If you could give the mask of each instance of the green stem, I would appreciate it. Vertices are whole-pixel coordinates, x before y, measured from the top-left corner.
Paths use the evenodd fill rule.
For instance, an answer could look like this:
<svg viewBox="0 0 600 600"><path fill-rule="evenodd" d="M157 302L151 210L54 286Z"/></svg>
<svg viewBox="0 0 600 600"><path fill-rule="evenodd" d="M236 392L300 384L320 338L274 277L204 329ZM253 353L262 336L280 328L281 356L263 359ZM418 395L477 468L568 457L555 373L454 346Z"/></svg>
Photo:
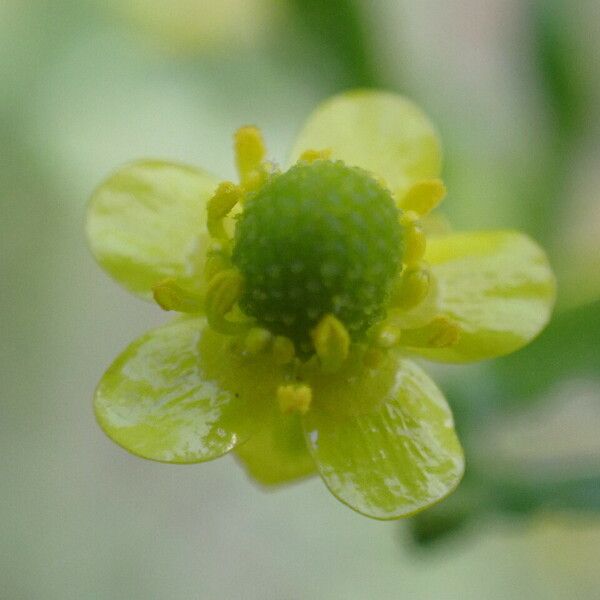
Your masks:
<svg viewBox="0 0 600 600"><path fill-rule="evenodd" d="M303 25L309 34L331 55L335 57L342 75L342 83L344 87L373 87L382 84L372 57L363 15L356 0L293 0L289 0L292 9L299 22Z"/></svg>
<svg viewBox="0 0 600 600"><path fill-rule="evenodd" d="M570 17L571 5L563 0L538 0L532 4L532 19L533 49L539 75L539 83L544 94L545 105L551 130L551 138L540 165L540 179L532 185L533 191L529 198L530 216L533 232L540 241L550 247L555 240L556 228L560 222L560 210L564 200L572 159L585 118L586 106L585 86L581 76L576 52L575 35Z"/></svg>

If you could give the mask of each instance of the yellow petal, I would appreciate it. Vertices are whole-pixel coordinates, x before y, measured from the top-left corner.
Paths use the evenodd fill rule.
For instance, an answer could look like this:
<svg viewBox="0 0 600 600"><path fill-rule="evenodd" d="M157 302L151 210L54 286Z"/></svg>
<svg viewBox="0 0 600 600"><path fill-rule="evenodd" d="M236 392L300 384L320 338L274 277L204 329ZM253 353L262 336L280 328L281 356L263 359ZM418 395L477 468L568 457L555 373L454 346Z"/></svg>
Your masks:
<svg viewBox="0 0 600 600"><path fill-rule="evenodd" d="M313 379L314 399L313 407L303 418L307 445L328 488L337 498L358 512L376 519L394 519L409 516L443 499L458 485L464 470L464 456L454 429L452 415L443 395L427 375L413 362L390 355L377 369L356 368Z"/></svg>
<svg viewBox="0 0 600 600"><path fill-rule="evenodd" d="M247 345L240 340L238 345L233 338L207 330L203 339L204 373L222 389L238 394L245 400L255 425L254 431L248 441L236 448L236 453L246 468L249 475L261 483L267 485L281 483L306 476L315 470L314 462L307 451L297 414L282 415L277 399L278 388L285 383L289 383L289 369L280 363L277 356L267 350L256 354L248 352Z"/></svg>
<svg viewBox="0 0 600 600"><path fill-rule="evenodd" d="M459 342L446 348L410 348L413 352L433 360L448 362L467 362L491 358L511 353L528 343L542 330L549 320L555 300L555 279L544 251L526 235L512 231L490 231L453 234L429 239L425 258L430 264L435 283L435 293L423 307L430 315L435 314L448 318L460 328Z"/></svg>
<svg viewBox="0 0 600 600"><path fill-rule="evenodd" d="M213 343L207 337L206 320L201 318L188 318L174 321L162 327L150 331L134 342L119 356L104 375L96 391L94 403L97 420L106 434L115 442L136 455L158 461L177 463L191 463L209 460L219 457L250 436L255 427L254 413L248 409L249 398L240 379L237 386L223 387L214 379L213 360Z"/></svg>
<svg viewBox="0 0 600 600"><path fill-rule="evenodd" d="M268 485L284 483L312 474L316 469L314 461L307 450L298 413L292 414L283 414L274 400L268 409L263 415L257 430L249 440L235 449L235 453L246 467L248 474L261 484Z"/></svg>
<svg viewBox="0 0 600 600"><path fill-rule="evenodd" d="M206 231L206 203L216 187L216 182L206 173L190 167L159 161L143 160L125 166L105 180L92 195L87 216L87 233L91 249L98 262L113 278L127 289L151 300L153 285L167 278L174 278L191 288L197 288L200 284L208 238Z"/></svg>
<svg viewBox="0 0 600 600"><path fill-rule="evenodd" d="M436 131L424 113L414 104L401 96L377 90L358 90L341 94L326 101L318 107L308 119L293 148L291 159L294 163L306 151L332 150L331 159L340 159L350 165L360 167L371 172L377 177L383 179L391 191L399 198L417 181L439 178L441 166L441 149Z"/></svg>

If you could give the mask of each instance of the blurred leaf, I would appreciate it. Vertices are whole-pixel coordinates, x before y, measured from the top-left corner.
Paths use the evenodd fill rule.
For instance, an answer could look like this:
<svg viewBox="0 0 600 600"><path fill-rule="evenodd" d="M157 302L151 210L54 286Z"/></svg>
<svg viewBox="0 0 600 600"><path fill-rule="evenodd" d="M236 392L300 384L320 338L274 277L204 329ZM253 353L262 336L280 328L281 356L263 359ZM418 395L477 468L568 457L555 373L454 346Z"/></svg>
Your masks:
<svg viewBox="0 0 600 600"><path fill-rule="evenodd" d="M453 536L463 530L471 518L471 512L462 510L451 510L441 506L436 506L424 512L410 520L409 529L411 538L414 544L423 547L429 547L441 541Z"/></svg>
<svg viewBox="0 0 600 600"><path fill-rule="evenodd" d="M498 480L490 488L493 492L497 509L504 512L527 514L540 510L579 511L600 511L600 475L583 477L573 477L567 472L562 477L543 479L532 478L527 480Z"/></svg>
<svg viewBox="0 0 600 600"><path fill-rule="evenodd" d="M593 380L563 384L551 395L545 394L544 400L518 411L512 406L497 401L501 399L493 385L484 384L489 371L484 370L470 373L463 386L451 385L450 399L467 458L467 471L463 482L451 496L411 520L410 533L413 543L420 547L432 546L462 530L476 519L504 516L512 518L527 518L541 511L568 512L600 512L600 446L597 435L600 416L596 387ZM478 390L480 402L472 389Z"/></svg>
<svg viewBox="0 0 600 600"><path fill-rule="evenodd" d="M575 34L570 17L573 5L563 0L538 0L534 5L534 38L536 45L536 56L542 78L542 83L553 111L559 135L569 136L576 132L583 126L585 113L583 84L578 63L580 59L577 55Z"/></svg>
<svg viewBox="0 0 600 600"><path fill-rule="evenodd" d="M549 325L535 341L527 347L516 353L496 361L495 366L497 373L501 377L506 399L521 402L525 399L538 395L562 379L586 375L600 375L600 361L597 343L600 338L600 299L587 305L566 311L555 316Z"/></svg>
<svg viewBox="0 0 600 600"><path fill-rule="evenodd" d="M532 5L532 18L533 58L538 70L538 80L543 95L540 99L540 112L546 112L549 137L539 145L540 160L538 166L532 168L523 205L529 214L530 232L548 248L552 260L561 249L551 246L556 239L556 230L567 195L567 184L571 175L577 139L588 124L589 119L584 78L581 63L585 60L578 48L580 33L573 18L578 5L562 0L536 0Z"/></svg>
<svg viewBox="0 0 600 600"><path fill-rule="evenodd" d="M489 419L487 424L482 423L477 431L473 431L469 439L472 472L484 487L489 489L489 496L497 510L526 514L543 508L563 510L600 510L600 440L597 435L600 425L600 408L597 384L594 380L561 381L542 401L518 411L509 407Z"/></svg>
<svg viewBox="0 0 600 600"><path fill-rule="evenodd" d="M513 478L508 474L499 478L497 473L490 473L488 477L468 471L465 479L453 494L438 504L410 519L408 524L411 543L423 549L436 547L440 542L447 541L466 530L474 521L497 516L528 517L540 511L580 512L600 512L600 476L572 477L565 473L564 477L548 478L533 477L529 479Z"/></svg>
<svg viewBox="0 0 600 600"><path fill-rule="evenodd" d="M360 4L355 0L330 0L326 2L319 0L289 0L293 13L312 39L313 43L323 47L324 56L333 55L342 74L341 88L356 87L371 87L379 84L380 77L369 55L367 35Z"/></svg>
<svg viewBox="0 0 600 600"><path fill-rule="evenodd" d="M480 496L484 489L473 482L468 470L460 485L454 493L434 506L410 519L408 523L410 538L413 544L424 549L432 547L443 541L453 538L464 530L485 508Z"/></svg>

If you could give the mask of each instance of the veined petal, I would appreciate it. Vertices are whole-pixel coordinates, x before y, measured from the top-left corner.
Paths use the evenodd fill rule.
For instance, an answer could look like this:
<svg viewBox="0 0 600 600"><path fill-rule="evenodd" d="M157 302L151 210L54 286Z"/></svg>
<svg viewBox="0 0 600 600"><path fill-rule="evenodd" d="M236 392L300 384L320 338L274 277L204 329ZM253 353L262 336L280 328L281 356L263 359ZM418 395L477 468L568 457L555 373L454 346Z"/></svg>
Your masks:
<svg viewBox="0 0 600 600"><path fill-rule="evenodd" d="M205 374L222 389L231 391L246 400L248 413L254 424L252 434L248 440L236 447L236 453L246 467L248 474L262 484L276 484L306 476L315 470L314 462L308 453L297 414L282 414L276 397L279 386L294 382L290 369L279 360L280 356L267 348L254 353L241 338L235 339L208 329L203 338Z"/></svg>
<svg viewBox="0 0 600 600"><path fill-rule="evenodd" d="M245 466L250 476L260 483L267 485L283 483L307 476L316 470L315 464L307 449L301 425L299 414L282 414L277 404L273 401L261 420L259 427L249 440L236 448L235 452Z"/></svg>
<svg viewBox="0 0 600 600"><path fill-rule="evenodd" d="M305 151L331 149L331 159L340 159L352 166L358 166L371 172L376 176L383 179L391 191L399 198L417 181L438 178L441 168L441 148L436 131L424 113L414 104L401 96L386 92L373 90L358 90L341 94L326 101L317 108L308 119L293 148L291 159L294 163Z"/></svg>
<svg viewBox="0 0 600 600"><path fill-rule="evenodd" d="M454 429L452 415L443 395L427 375L412 362L393 356L375 371L366 368L352 376L344 373L328 376L312 383L315 397L314 406L303 419L307 445L328 488L340 500L358 512L377 519L394 519L412 515L443 499L458 485L464 470L464 456ZM332 413L331 406L349 401L363 407L371 394L372 409L364 412L359 409Z"/></svg>
<svg viewBox="0 0 600 600"><path fill-rule="evenodd" d="M555 299L555 278L544 251L526 235L512 231L490 231L452 234L429 239L425 259L430 263L436 284L436 293L433 303L425 304L428 310L449 318L460 327L459 343L445 348L410 348L413 352L433 360L460 363L492 358L513 352L528 343L542 330L549 320Z"/></svg>
<svg viewBox="0 0 600 600"><path fill-rule="evenodd" d="M188 318L174 321L167 325L150 331L129 346L110 367L101 380L95 395L95 411L99 424L110 438L133 454L153 460L175 463L190 463L210 460L223 455L249 436L255 424L247 406L248 397L243 392L243 380L239 380L237 389L225 389L212 377L213 345L209 337L205 319Z"/></svg>
<svg viewBox="0 0 600 600"><path fill-rule="evenodd" d="M216 181L207 174L191 167L161 161L143 160L125 166L105 180L94 193L89 204L86 229L91 249L99 264L119 283L129 290L151 300L153 284L165 278L175 278L190 287L198 287L208 241L206 230L206 203L216 187Z"/></svg>

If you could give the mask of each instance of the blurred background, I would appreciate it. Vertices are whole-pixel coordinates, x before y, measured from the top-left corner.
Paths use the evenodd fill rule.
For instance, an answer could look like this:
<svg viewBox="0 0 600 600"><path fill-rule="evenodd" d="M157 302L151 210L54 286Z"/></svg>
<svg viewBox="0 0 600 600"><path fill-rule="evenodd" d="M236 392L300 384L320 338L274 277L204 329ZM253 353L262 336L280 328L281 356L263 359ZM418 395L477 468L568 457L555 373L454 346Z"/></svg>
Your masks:
<svg viewBox="0 0 600 600"><path fill-rule="evenodd" d="M600 599L600 200L600 9L597 0L327 0L0 0L0 595L6 600L369 599ZM445 147L446 214L457 229L521 228L546 245L559 279L559 299L553 323L531 346L507 358L475 366L440 369L437 378L453 406L470 467L462 485L447 501L405 523L382 523L363 518L339 504L316 479L269 492L256 488L232 458L186 467L155 464L132 457L105 438L94 421L90 402L96 382L119 350L166 315L120 290L95 264L86 247L83 230L86 201L95 185L122 163L138 157L165 158L200 165L223 177L233 177L231 136L236 127L250 122L263 127L272 156L283 161L297 130L316 103L334 92L357 86L382 86L416 99L439 127Z"/></svg>

